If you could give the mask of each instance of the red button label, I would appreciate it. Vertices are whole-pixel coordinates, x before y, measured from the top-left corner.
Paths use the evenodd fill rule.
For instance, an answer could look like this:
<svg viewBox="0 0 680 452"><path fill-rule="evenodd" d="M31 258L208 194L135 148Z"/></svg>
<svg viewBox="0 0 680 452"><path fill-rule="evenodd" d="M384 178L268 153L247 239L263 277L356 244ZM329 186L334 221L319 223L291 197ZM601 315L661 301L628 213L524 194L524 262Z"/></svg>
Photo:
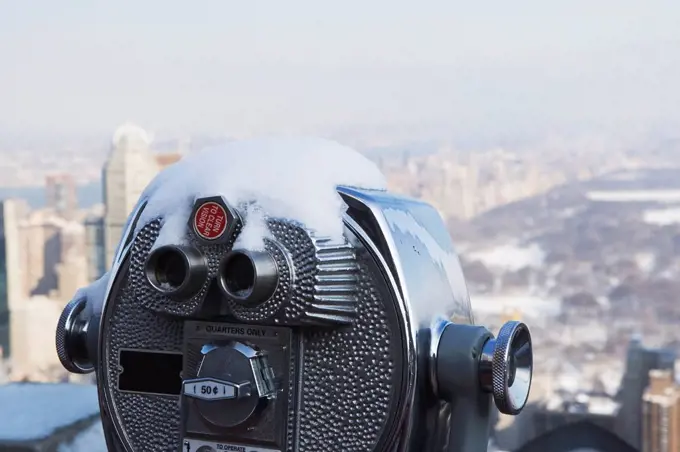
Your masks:
<svg viewBox="0 0 680 452"><path fill-rule="evenodd" d="M223 235L227 227L227 214L225 209L220 204L213 202L208 202L201 205L197 210L194 219L194 231L202 238L208 240L214 240Z"/></svg>

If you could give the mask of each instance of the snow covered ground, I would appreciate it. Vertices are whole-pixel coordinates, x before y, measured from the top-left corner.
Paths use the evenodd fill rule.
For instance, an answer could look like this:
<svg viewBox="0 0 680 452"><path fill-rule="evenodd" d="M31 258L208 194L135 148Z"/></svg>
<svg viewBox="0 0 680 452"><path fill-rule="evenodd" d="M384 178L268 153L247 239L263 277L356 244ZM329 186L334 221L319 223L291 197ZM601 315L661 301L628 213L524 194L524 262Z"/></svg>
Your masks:
<svg viewBox="0 0 680 452"><path fill-rule="evenodd" d="M498 315L508 312L517 311L528 317L542 317L556 315L560 312L560 301L556 299L551 299L526 295L477 295L471 294L470 297L472 309L475 314L485 314Z"/></svg>
<svg viewBox="0 0 680 452"><path fill-rule="evenodd" d="M648 210L643 213L643 219L646 223L661 226L665 226L673 224L680 223L680 207L673 207L675 208L660 209L656 209Z"/></svg>
<svg viewBox="0 0 680 452"><path fill-rule="evenodd" d="M599 202L648 202L671 203L676 203L680 202L680 190L604 190L600 191L590 191L585 195L589 200Z"/></svg>
<svg viewBox="0 0 680 452"><path fill-rule="evenodd" d="M489 268L500 269L508 271L516 271L526 267L533 268L539 268L543 266L545 257L545 253L539 245L534 244L524 247L512 244L508 244L469 253L467 257L472 260L476 260L481 262Z"/></svg>

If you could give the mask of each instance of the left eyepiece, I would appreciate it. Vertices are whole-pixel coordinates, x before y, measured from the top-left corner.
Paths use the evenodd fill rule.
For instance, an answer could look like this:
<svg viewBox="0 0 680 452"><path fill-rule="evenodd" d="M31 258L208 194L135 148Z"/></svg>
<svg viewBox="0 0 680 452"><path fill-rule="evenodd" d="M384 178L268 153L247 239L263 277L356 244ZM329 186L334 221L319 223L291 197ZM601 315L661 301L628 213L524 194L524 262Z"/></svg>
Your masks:
<svg viewBox="0 0 680 452"><path fill-rule="evenodd" d="M208 276L208 266L204 255L198 249L188 246L166 245L156 249L148 256L145 267L145 275L150 284L161 293L174 298L190 298L199 292L203 286Z"/></svg>

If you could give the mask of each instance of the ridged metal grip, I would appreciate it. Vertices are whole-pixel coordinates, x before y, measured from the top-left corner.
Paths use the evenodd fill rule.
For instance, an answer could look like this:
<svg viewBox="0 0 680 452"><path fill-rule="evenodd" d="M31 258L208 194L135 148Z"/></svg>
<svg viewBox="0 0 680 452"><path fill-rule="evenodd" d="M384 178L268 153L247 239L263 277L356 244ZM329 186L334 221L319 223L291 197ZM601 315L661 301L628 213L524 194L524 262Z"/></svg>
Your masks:
<svg viewBox="0 0 680 452"><path fill-rule="evenodd" d="M87 322L83 321L78 318L80 314L84 309L87 301L86 298L77 298L69 302L65 307L59 319L56 330L56 349L58 357L61 363L66 370L72 373L81 374L91 373L94 369L93 365L86 359L85 345L87 330Z"/></svg>
<svg viewBox="0 0 680 452"><path fill-rule="evenodd" d="M531 336L528 328L523 322L511 321L503 325L496 339L489 339L484 346L480 362L480 382L484 390L493 394L494 401L498 409L504 414L515 415L519 414L526 404L529 396L533 369L533 358Z"/></svg>

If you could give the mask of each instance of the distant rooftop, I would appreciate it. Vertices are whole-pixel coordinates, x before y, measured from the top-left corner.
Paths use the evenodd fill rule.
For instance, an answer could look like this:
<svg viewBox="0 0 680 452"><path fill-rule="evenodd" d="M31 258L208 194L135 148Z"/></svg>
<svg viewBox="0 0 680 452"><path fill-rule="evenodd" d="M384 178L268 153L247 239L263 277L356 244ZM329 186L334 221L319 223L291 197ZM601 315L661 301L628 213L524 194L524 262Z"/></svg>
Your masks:
<svg viewBox="0 0 680 452"><path fill-rule="evenodd" d="M96 385L21 383L11 383L4 385L0 385L0 443L26 442L40 440L48 437L57 431L93 417L99 413L98 399Z"/></svg>
<svg viewBox="0 0 680 452"><path fill-rule="evenodd" d="M545 402L545 409L551 411L557 411L571 413L589 413L589 414L610 416L616 414L620 406L613 398L605 395L599 395L587 394L582 392L577 394L554 394Z"/></svg>
<svg viewBox="0 0 680 452"><path fill-rule="evenodd" d="M127 141L143 146L148 146L153 140L150 134L140 127L130 122L126 122L117 128L112 139L112 145L117 148Z"/></svg>
<svg viewBox="0 0 680 452"><path fill-rule="evenodd" d="M676 404L680 398L680 389L676 383L672 372L668 370L652 369L649 373L650 382L643 396L644 401L668 407Z"/></svg>
<svg viewBox="0 0 680 452"><path fill-rule="evenodd" d="M178 153L162 153L164 154L159 154L155 156L156 160L158 164L162 169L168 166L177 162L182 158L182 154Z"/></svg>

